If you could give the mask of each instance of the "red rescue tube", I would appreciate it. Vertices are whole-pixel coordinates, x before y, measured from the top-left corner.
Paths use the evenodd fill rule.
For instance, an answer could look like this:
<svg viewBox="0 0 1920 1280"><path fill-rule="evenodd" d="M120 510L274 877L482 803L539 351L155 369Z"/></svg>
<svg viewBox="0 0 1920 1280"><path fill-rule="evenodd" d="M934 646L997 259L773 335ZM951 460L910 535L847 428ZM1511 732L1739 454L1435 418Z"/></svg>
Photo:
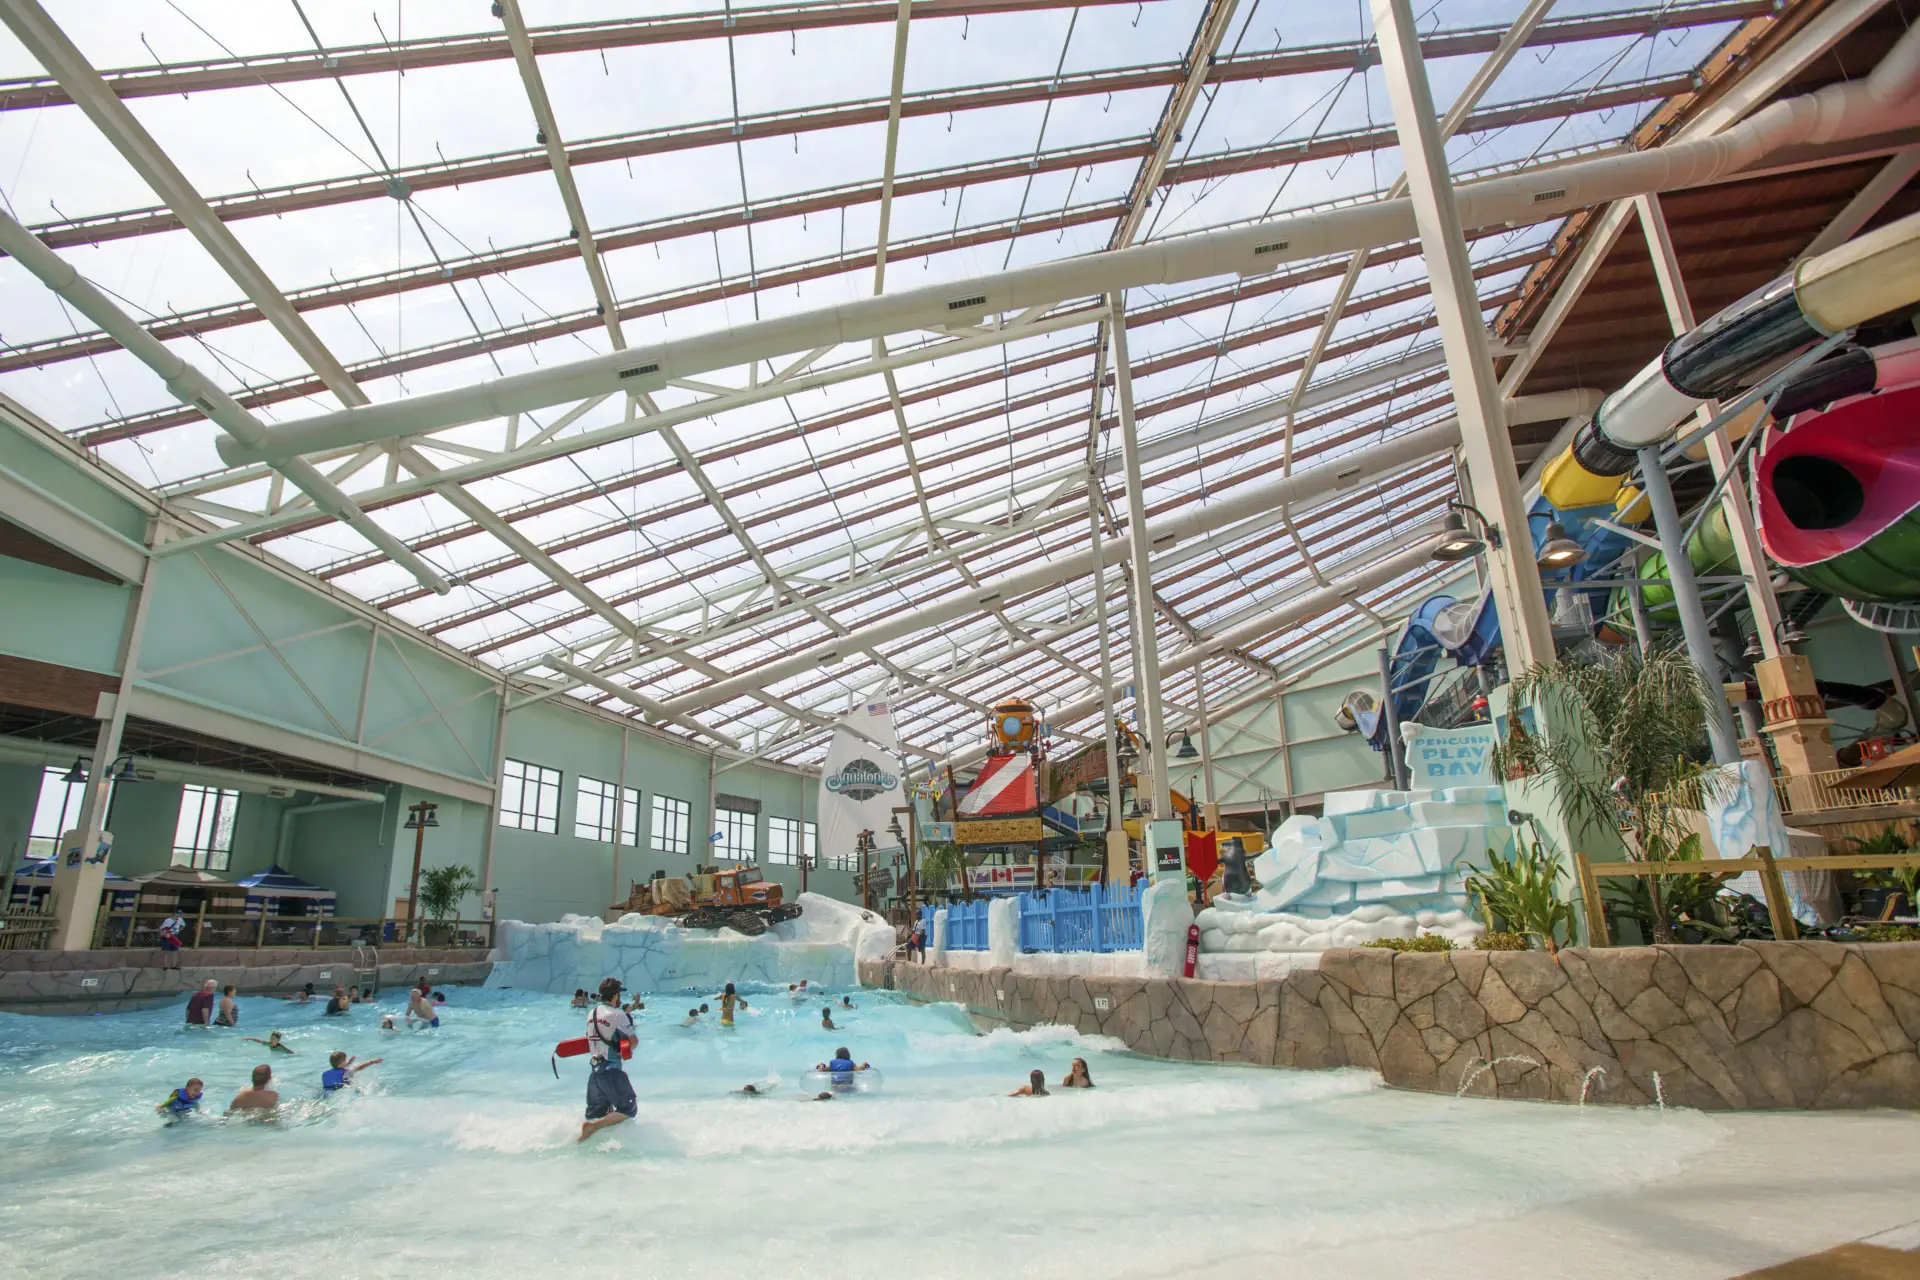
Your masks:
<svg viewBox="0 0 1920 1280"><path fill-rule="evenodd" d="M587 1054L591 1048L587 1037L581 1037L561 1042L555 1046L554 1056L570 1058ZM633 1040L623 1038L620 1046L622 1060L630 1060L633 1052Z"/></svg>

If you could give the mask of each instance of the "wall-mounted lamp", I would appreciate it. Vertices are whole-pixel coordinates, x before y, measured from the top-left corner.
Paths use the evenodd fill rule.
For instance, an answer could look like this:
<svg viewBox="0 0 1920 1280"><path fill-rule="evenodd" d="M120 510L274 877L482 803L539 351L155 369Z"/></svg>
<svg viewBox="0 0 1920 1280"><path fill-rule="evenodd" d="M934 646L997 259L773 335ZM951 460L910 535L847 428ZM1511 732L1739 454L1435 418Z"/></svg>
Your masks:
<svg viewBox="0 0 1920 1280"><path fill-rule="evenodd" d="M1536 556L1537 567L1546 570L1558 570L1571 568L1587 560L1589 555L1586 549L1568 537L1565 527L1557 520L1548 522L1543 542Z"/></svg>

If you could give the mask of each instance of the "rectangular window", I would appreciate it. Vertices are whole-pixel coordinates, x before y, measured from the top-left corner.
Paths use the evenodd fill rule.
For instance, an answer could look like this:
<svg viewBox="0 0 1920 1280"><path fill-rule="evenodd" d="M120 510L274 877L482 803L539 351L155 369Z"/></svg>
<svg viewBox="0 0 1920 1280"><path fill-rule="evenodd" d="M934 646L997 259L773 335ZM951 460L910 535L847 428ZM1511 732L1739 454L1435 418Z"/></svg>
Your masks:
<svg viewBox="0 0 1920 1280"><path fill-rule="evenodd" d="M503 763L498 800L498 822L501 826L551 834L557 833L562 777L560 771L507 758Z"/></svg>
<svg viewBox="0 0 1920 1280"><path fill-rule="evenodd" d="M799 862L801 839L801 823L795 818L769 817L768 863L775 865L795 865Z"/></svg>
<svg viewBox="0 0 1920 1280"><path fill-rule="evenodd" d="M581 776L577 783L575 834L577 838L606 842L618 841L622 846L637 846L637 829L640 794L637 789L620 787L615 784Z"/></svg>
<svg viewBox="0 0 1920 1280"><path fill-rule="evenodd" d="M742 862L753 861L757 855L756 842L756 815L742 810L715 808L715 832L720 838L714 845L714 856L718 859Z"/></svg>
<svg viewBox="0 0 1920 1280"><path fill-rule="evenodd" d="M64 832L79 827L88 782L68 782L65 777L69 770L47 765L43 770L39 795L29 834L28 857L49 858L56 856L59 838ZM108 797L109 813L115 784L110 781Z"/></svg>
<svg viewBox="0 0 1920 1280"><path fill-rule="evenodd" d="M234 821L240 796L238 791L187 783L183 788L172 856L172 865L215 871L227 871L231 857Z"/></svg>
<svg viewBox="0 0 1920 1280"><path fill-rule="evenodd" d="M652 846L659 853L688 855L691 818L690 802L656 794L652 802Z"/></svg>

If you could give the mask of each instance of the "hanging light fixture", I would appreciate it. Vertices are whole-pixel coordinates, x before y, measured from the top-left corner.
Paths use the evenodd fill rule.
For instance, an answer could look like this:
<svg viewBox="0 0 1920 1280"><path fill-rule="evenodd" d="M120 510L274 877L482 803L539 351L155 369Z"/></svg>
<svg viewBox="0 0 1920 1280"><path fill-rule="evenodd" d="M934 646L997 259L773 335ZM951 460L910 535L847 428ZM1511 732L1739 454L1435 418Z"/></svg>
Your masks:
<svg viewBox="0 0 1920 1280"><path fill-rule="evenodd" d="M1467 530L1464 518L1457 512L1449 512L1445 518L1442 539L1429 554L1432 560L1439 563L1456 563L1470 559L1480 554L1485 548L1485 542Z"/></svg>
<svg viewBox="0 0 1920 1280"><path fill-rule="evenodd" d="M83 784L87 780L83 765L83 759L77 756L74 763L64 776L63 781L70 784Z"/></svg>
<svg viewBox="0 0 1920 1280"><path fill-rule="evenodd" d="M127 754L120 759L110 773L110 779L115 782L134 782L138 781L134 766L132 754Z"/></svg>
<svg viewBox="0 0 1920 1280"><path fill-rule="evenodd" d="M1567 536L1567 531L1559 521L1553 520L1547 525L1544 539L1536 558L1537 567L1547 570L1555 570L1571 568L1589 559L1587 550Z"/></svg>
<svg viewBox="0 0 1920 1280"><path fill-rule="evenodd" d="M1174 755L1175 759L1186 760L1196 758L1199 753L1192 743L1189 731L1182 730L1180 744Z"/></svg>

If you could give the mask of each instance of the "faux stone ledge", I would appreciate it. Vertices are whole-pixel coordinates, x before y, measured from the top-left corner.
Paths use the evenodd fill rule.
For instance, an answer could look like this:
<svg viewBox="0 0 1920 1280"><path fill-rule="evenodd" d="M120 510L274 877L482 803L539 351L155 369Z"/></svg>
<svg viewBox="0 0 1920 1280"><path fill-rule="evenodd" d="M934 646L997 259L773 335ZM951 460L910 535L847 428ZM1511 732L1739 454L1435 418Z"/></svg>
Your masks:
<svg viewBox="0 0 1920 1280"><path fill-rule="evenodd" d="M1703 1109L1920 1107L1920 943L1754 942L1732 947L1650 947L1534 952L1393 953L1371 949L1326 952L1318 969L1249 983L1018 974L1006 969L961 971L893 961L862 962L860 980L926 1000L960 1003L982 1024L1019 1027L1055 1023L1118 1038L1137 1051L1175 1060L1238 1062L1302 1068L1359 1067L1377 1071L1395 1087L1548 1100L1645 1104L1656 1098Z"/></svg>
<svg viewBox="0 0 1920 1280"><path fill-rule="evenodd" d="M12 953L29 956L77 955L84 963L63 968L35 965L0 969L0 1009L42 1011L64 1005L89 1012L181 996L198 988L207 979L249 995L292 993L311 982L319 993L328 993L333 985L352 985L356 979L350 952L265 951L228 952L186 951L171 953L182 961L177 965L115 965L91 963L101 957L141 956L143 952ZM409 986L423 978L439 986L484 984L493 965L473 950L392 949L380 952L377 982L384 988ZM235 953L250 961L273 957L273 963L232 963Z"/></svg>

